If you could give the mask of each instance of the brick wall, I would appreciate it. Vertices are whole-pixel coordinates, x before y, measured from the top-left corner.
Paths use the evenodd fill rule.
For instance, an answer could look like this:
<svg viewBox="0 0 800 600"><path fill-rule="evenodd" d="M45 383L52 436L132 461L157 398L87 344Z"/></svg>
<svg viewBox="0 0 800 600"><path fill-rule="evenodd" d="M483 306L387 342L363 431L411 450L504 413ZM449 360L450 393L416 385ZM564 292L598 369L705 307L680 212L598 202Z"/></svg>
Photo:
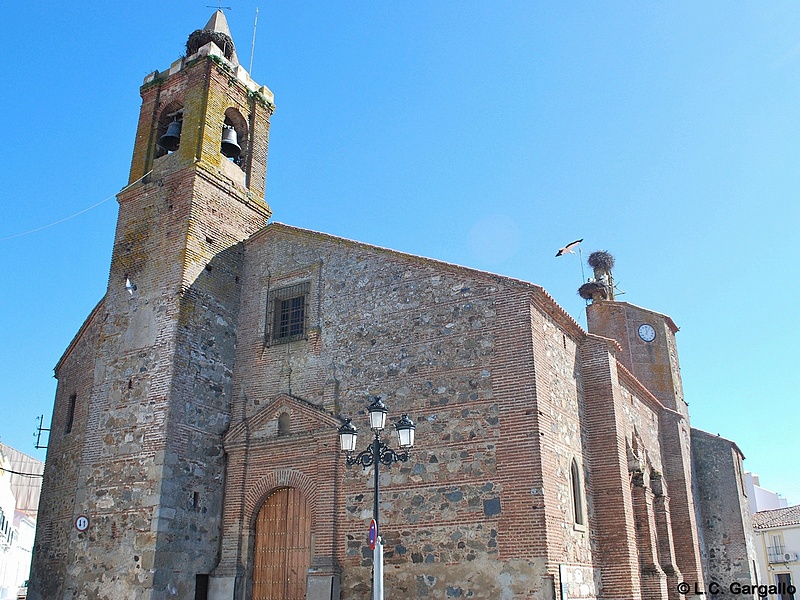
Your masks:
<svg viewBox="0 0 800 600"><path fill-rule="evenodd" d="M589 478L594 507L592 525L597 530L598 562L601 572L602 598L641 599L641 590L633 502L631 497L625 434L626 430L625 417L621 410L624 403L619 387L616 383L616 363L605 340L589 337L581 346L586 414L586 423L589 457Z"/></svg>
<svg viewBox="0 0 800 600"><path fill-rule="evenodd" d="M595 302L587 307L587 320L590 332L615 340L620 346L618 357L624 369L632 375L629 379L641 385L666 408L660 411L658 429L662 451L662 464L665 483L668 495L672 529L677 565L687 581L702 583L702 577L692 484L691 456L688 408L683 396L675 336L677 328L669 317L628 303L618 302ZM638 327L644 323L650 324L656 331L656 338L650 342L643 341L638 334Z"/></svg>

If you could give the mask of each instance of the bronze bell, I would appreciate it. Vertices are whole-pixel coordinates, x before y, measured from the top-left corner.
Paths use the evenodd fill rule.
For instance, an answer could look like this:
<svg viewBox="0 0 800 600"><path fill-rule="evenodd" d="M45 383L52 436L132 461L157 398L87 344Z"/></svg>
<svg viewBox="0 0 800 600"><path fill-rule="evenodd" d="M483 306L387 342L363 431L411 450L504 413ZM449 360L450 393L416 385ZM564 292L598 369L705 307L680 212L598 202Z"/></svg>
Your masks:
<svg viewBox="0 0 800 600"><path fill-rule="evenodd" d="M169 124L166 133L159 138L158 145L170 152L177 150L180 142L180 135L182 122L176 119Z"/></svg>
<svg viewBox="0 0 800 600"><path fill-rule="evenodd" d="M236 159L241 153L241 148L238 144L238 137L235 129L231 126L227 125L223 125L221 148L221 152L225 157Z"/></svg>

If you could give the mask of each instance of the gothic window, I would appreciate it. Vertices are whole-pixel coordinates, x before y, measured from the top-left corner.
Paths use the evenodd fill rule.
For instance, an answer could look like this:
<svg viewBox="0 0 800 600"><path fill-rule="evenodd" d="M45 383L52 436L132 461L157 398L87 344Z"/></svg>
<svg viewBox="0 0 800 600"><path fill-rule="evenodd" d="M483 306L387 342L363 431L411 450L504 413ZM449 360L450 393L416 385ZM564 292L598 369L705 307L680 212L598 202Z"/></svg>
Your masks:
<svg viewBox="0 0 800 600"><path fill-rule="evenodd" d="M583 497L580 470L576 460L573 458L570 471L571 477L571 486L574 523L577 525L585 525L585 517L583 507Z"/></svg>
<svg viewBox="0 0 800 600"><path fill-rule="evenodd" d="M306 338L307 330L309 283L303 283L274 290L269 294L267 328L267 344L285 343Z"/></svg>

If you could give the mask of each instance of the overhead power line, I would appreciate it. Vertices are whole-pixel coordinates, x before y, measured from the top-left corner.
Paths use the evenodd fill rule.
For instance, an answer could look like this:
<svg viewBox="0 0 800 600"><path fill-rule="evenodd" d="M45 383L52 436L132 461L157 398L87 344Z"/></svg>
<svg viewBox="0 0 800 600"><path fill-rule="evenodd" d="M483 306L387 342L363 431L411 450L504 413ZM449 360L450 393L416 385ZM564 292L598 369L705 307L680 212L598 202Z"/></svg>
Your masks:
<svg viewBox="0 0 800 600"><path fill-rule="evenodd" d="M0 467L0 472L5 473L9 473L22 476L31 477L43 477L43 473L35 474L37 473L28 473L20 472L9 469L7 469Z"/></svg>
<svg viewBox="0 0 800 600"><path fill-rule="evenodd" d="M24 232L5 237L0 239L0 243L6 241L34 233L48 228L64 222L80 215L101 205L111 199L116 197L119 193L123 192L132 186L140 182L152 172L152 170L124 188L119 192L108 197L95 204L69 216L49 224Z"/></svg>

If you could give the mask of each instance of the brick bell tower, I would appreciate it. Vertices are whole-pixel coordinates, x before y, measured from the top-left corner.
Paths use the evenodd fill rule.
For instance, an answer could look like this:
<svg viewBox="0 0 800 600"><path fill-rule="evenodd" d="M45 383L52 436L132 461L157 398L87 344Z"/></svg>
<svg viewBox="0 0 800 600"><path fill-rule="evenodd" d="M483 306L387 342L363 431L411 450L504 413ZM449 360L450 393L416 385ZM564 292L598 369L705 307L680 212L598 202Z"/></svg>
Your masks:
<svg viewBox="0 0 800 600"><path fill-rule="evenodd" d="M218 562L225 465L221 437L230 422L231 387L240 286L241 242L266 225L271 212L264 198L270 116L274 109L272 92L254 82L238 61L224 14L218 10L204 27L188 38L186 55L165 71L148 74L141 89L142 102L128 186L117 196L120 206L107 293L70 346L56 369L58 385L35 552L30 591L30 599L103 598L194 600L207 597L208 575Z"/></svg>
<svg viewBox="0 0 800 600"><path fill-rule="evenodd" d="M603 250L590 255L588 262L595 272L595 278L581 288L578 293L592 303L586 306L588 332L618 341L621 350L616 359L630 372L655 396L666 409L661 413L659 425L662 440L665 492L669 499L676 562L684 581L702 582L703 578L698 531L692 488L692 476L690 426L688 407L684 397L675 335L679 329L669 316L625 302L615 301L611 271L614 265L614 258Z"/></svg>

